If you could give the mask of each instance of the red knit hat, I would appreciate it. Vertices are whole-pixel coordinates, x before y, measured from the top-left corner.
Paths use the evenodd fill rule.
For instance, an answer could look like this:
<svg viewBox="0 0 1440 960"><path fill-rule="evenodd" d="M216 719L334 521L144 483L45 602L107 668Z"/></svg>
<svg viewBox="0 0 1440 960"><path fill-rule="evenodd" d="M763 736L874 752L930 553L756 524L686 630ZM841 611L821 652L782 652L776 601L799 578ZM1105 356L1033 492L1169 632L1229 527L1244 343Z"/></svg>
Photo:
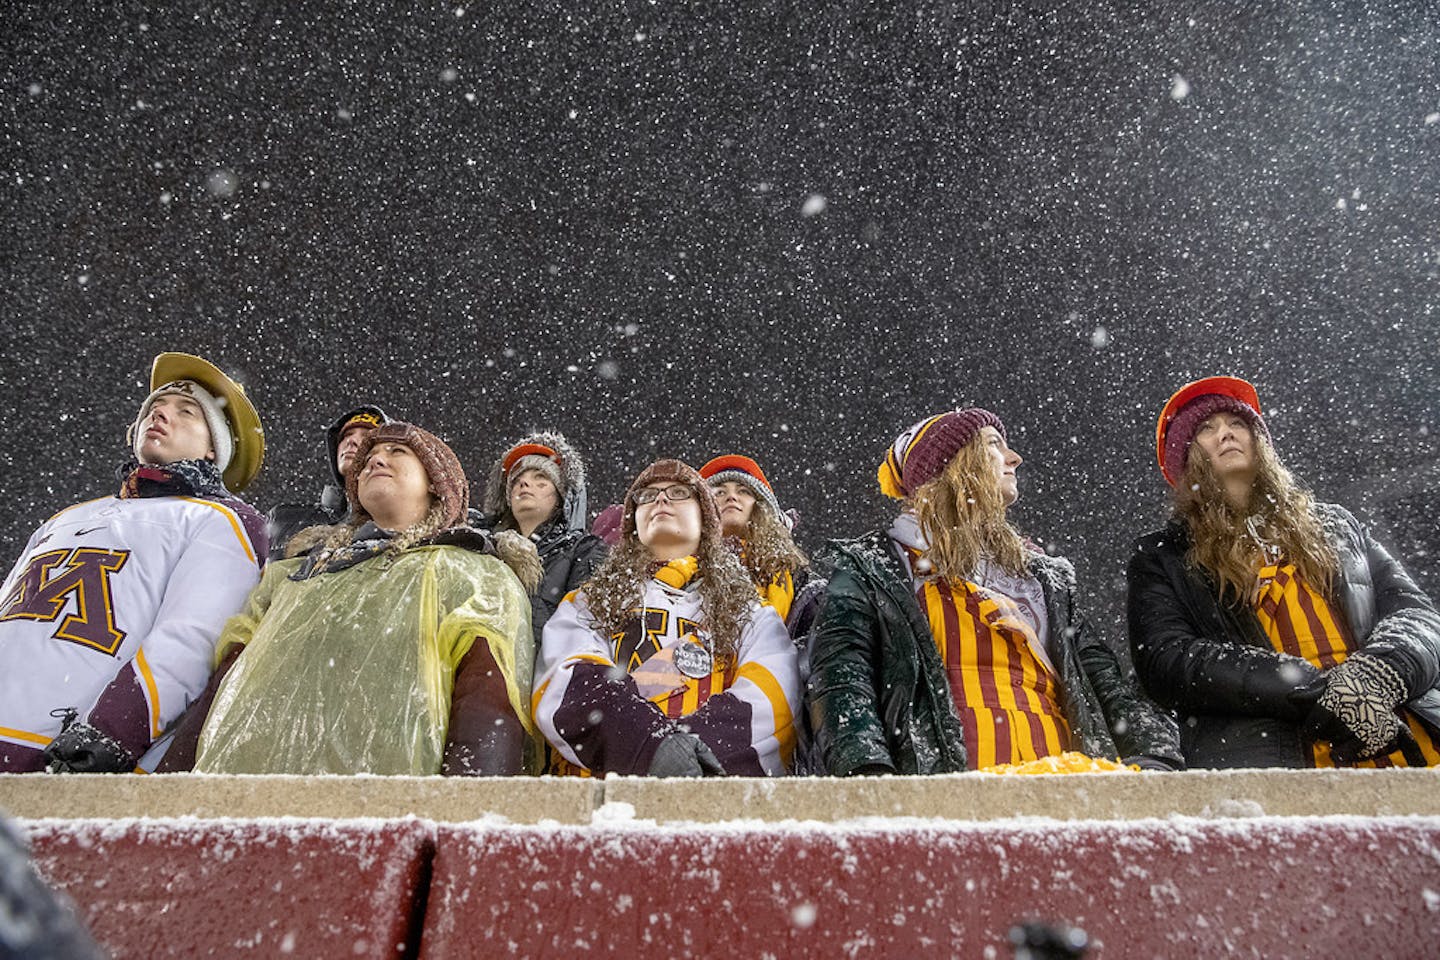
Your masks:
<svg viewBox="0 0 1440 960"><path fill-rule="evenodd" d="M699 473L712 489L728 482L741 483L759 499L766 502L778 520L789 525L790 519L782 510L770 484L756 461L743 455L724 455L711 460L700 468Z"/></svg>
<svg viewBox="0 0 1440 960"><path fill-rule="evenodd" d="M636 478L627 492L624 501L624 513L621 525L621 540L628 540L636 534L634 494L641 489L661 482L684 483L695 491L701 514L701 537L719 535L720 525L718 509L710 489L698 472L692 467L677 459L663 459L655 462L643 470Z"/></svg>
<svg viewBox="0 0 1440 960"><path fill-rule="evenodd" d="M1255 387L1243 379L1227 376L1215 376L1188 383L1173 394L1165 405L1157 422L1156 437L1157 459L1167 483L1173 487L1185 470L1189 450L1199 426L1217 412L1230 412L1240 415L1268 441L1269 433L1260 410L1260 405Z"/></svg>
<svg viewBox="0 0 1440 960"><path fill-rule="evenodd" d="M410 448L421 462L443 510L441 529L465 524L469 501L469 485L459 460L450 448L436 436L415 425L398 421L392 421L375 429L361 442L346 478L346 492L355 517L369 520L369 516L360 503L358 492L359 474L373 447L382 442L399 442Z"/></svg>
<svg viewBox="0 0 1440 960"><path fill-rule="evenodd" d="M939 475L960 450L975 438L985 426L993 427L1008 440L1004 425L998 416L987 410L976 407L935 415L914 424L896 438L878 469L877 476L882 493L896 499L905 499L930 480Z"/></svg>

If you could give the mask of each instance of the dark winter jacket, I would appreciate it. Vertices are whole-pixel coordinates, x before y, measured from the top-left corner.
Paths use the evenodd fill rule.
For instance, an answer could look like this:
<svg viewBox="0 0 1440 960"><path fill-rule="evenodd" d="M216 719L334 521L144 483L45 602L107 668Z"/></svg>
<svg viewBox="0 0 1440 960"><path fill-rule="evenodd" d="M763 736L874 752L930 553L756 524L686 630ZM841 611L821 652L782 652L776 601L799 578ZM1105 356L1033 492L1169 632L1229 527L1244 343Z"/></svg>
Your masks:
<svg viewBox="0 0 1440 960"><path fill-rule="evenodd" d="M875 532L857 540L831 543L832 572L811 642L810 711L819 753L829 774L844 776L864 770L919 774L961 771L967 767L962 728L934 638L910 582L884 533ZM1118 660L1075 609L1074 569L1063 559L1032 554L1028 567L1043 588L1054 660L1059 676L1063 710L1079 750L1093 757L1149 758L1169 766L1181 766L1178 738L1173 723L1143 697L1124 674Z"/></svg>
<svg viewBox="0 0 1440 960"><path fill-rule="evenodd" d="M51 890L35 871L23 834L7 820L0 817L0 956L12 960L101 960L108 955L97 946L76 916L73 906L66 897Z"/></svg>
<svg viewBox="0 0 1440 960"><path fill-rule="evenodd" d="M323 487L318 501L311 504L288 503L276 505L266 516L266 529L270 546L268 559L274 561L283 559L287 548L294 535L309 527L323 525L327 526L340 523L348 513L348 506L343 487L328 484Z"/></svg>
<svg viewBox="0 0 1440 960"><path fill-rule="evenodd" d="M544 571L540 585L531 598L533 627L538 644L543 627L565 596L585 582L607 555L608 547L597 537L581 529L567 528L563 518L557 516L534 531L530 537L536 546Z"/></svg>
<svg viewBox="0 0 1440 960"><path fill-rule="evenodd" d="M1140 539L1129 565L1129 637L1137 674L1151 697L1177 714L1187 764L1204 767L1308 766L1307 752L1298 731L1309 703L1296 695L1320 674L1308 661L1276 652L1249 606L1219 602L1217 585L1207 574L1185 562L1191 540L1182 522L1176 521ZM1341 563L1330 597L1343 614L1359 647L1391 664L1405 680L1410 695L1409 708L1432 729L1440 729L1440 615L1400 565L1347 511L1335 505L1319 504L1320 516Z"/></svg>
<svg viewBox="0 0 1440 960"><path fill-rule="evenodd" d="M313 526L338 524L348 516L349 506L345 491L345 480L339 471L337 461L339 444L344 427L357 415L368 413L375 416L381 424L391 422L381 407L367 404L348 410L328 426L324 442L327 468L332 481L322 487L318 500L309 504L288 503L276 505L266 516L270 560L284 559L289 542L296 533Z"/></svg>
<svg viewBox="0 0 1440 960"><path fill-rule="evenodd" d="M606 557L609 548L602 539L588 532L588 500L583 461L559 433L543 432L523 438L519 443L539 443L556 450L561 456L560 471L562 479L561 501L555 514L531 533L530 538L535 545L544 571L539 588L531 595L532 626L538 648L544 626L566 595L580 587ZM509 510L503 453L492 465L485 488L482 527L490 530L515 529L515 521Z"/></svg>

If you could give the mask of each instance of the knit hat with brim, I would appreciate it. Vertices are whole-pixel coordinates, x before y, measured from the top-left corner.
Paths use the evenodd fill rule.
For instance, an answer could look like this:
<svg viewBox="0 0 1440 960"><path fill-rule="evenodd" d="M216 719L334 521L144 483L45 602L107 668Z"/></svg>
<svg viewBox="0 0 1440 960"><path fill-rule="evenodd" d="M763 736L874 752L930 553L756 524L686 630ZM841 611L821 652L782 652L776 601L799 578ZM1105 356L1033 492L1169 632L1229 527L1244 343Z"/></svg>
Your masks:
<svg viewBox="0 0 1440 960"><path fill-rule="evenodd" d="M621 525L621 540L627 540L635 536L636 530L634 494L641 489L659 483L684 483L695 491L697 501L700 505L702 537L719 535L720 525L718 509L709 486L694 468L677 459L662 459L645 468L636 478L626 493L624 504L624 513Z"/></svg>
<svg viewBox="0 0 1440 960"><path fill-rule="evenodd" d="M213 364L197 356L181 353L163 353L154 357L150 379L150 392L130 428L126 439L137 449L142 438L140 425L157 398L169 394L182 394L196 401L203 411L211 437L211 446L216 456L215 462L229 491L238 493L250 484L258 472L263 461L265 449L263 430L257 413L245 394L243 387L231 379Z"/></svg>
<svg viewBox="0 0 1440 960"><path fill-rule="evenodd" d="M732 454L714 458L700 468L699 473L712 489L728 482L740 483L752 492L756 498L765 502L781 522L789 524L790 519L782 510L770 484L756 461L746 456Z"/></svg>
<svg viewBox="0 0 1440 960"><path fill-rule="evenodd" d="M973 440L985 426L991 426L1008 439L1004 425L998 416L987 410L976 407L942 413L913 424L898 436L889 449L877 472L877 477L883 494L896 499L906 499L927 482L939 475L960 450Z"/></svg>
<svg viewBox="0 0 1440 960"><path fill-rule="evenodd" d="M1227 376L1216 376L1188 383L1173 394L1164 406L1157 423L1156 438L1157 460L1169 486L1175 486L1186 467L1189 449L1201 424L1216 413L1229 412L1241 416L1268 441L1269 431L1261 413L1257 392L1254 386L1243 379Z"/></svg>
<svg viewBox="0 0 1440 960"><path fill-rule="evenodd" d="M528 471L537 471L547 478L555 488L558 497L563 497L565 488L559 465L559 457L555 451L542 445L525 445L518 448L507 457L504 466L507 502L517 481Z"/></svg>
<svg viewBox="0 0 1440 960"><path fill-rule="evenodd" d="M362 442L357 451L353 465L346 477L346 494L352 506L353 516L363 521L371 518L359 501L358 484L362 467L375 445L386 442L399 442L410 448L421 462L442 508L441 529L462 525L466 520L469 501L469 485L460 462L449 446L433 434L415 425L399 421L392 421L372 431Z"/></svg>
<svg viewBox="0 0 1440 960"><path fill-rule="evenodd" d="M556 431L540 431L524 437L505 450L491 467L484 492L483 511L488 517L501 517L508 508L510 493L515 482L528 470L538 470L552 482L562 503L582 491L586 484L583 460L562 434Z"/></svg>

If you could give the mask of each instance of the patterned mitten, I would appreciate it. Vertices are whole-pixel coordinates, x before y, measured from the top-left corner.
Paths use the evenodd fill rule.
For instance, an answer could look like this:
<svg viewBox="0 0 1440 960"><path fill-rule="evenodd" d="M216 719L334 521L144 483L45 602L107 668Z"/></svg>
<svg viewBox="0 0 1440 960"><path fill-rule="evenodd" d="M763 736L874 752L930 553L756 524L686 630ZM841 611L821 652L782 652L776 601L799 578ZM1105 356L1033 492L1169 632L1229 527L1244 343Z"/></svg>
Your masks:
<svg viewBox="0 0 1440 960"><path fill-rule="evenodd" d="M1406 701L1406 687L1399 672L1379 658L1362 653L1357 653L1325 673L1325 689L1304 721L1302 732L1309 740L1329 740L1332 744L1332 755L1340 762L1380 755L1393 749L1404 727L1395 709Z"/></svg>

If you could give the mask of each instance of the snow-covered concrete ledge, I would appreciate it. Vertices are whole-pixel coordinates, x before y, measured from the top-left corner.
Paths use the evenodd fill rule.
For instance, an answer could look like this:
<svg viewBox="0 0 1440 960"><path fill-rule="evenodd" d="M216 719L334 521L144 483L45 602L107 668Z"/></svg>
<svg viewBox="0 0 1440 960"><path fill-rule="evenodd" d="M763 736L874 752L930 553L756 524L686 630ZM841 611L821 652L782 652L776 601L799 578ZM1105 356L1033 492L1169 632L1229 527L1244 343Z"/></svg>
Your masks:
<svg viewBox="0 0 1440 960"><path fill-rule="evenodd" d="M540 778L348 777L177 775L159 776L0 774L0 809L18 818L100 819L197 817L202 819L292 817L338 819L383 819L413 817L439 822L459 822L498 817L517 823L590 823L593 811L603 803L599 780Z"/></svg>
<svg viewBox="0 0 1440 960"><path fill-rule="evenodd" d="M732 819L838 821L877 817L904 817L975 821L1038 817L1066 820L1131 820L1179 815L1196 817L1440 815L1440 768L1435 769L1190 771L1181 773L1110 773L1022 776L971 773L931 777L758 780L655 781L636 778L612 779L605 783L604 801L631 805L638 819L662 822L702 822Z"/></svg>
<svg viewBox="0 0 1440 960"><path fill-rule="evenodd" d="M102 819L182 817L419 818L446 824L498 817L514 823L590 824L595 811L608 804L625 805L637 819L664 823L738 820L831 822L894 817L973 821L1039 817L1066 820L1127 820L1170 817L1333 816L1440 816L1440 769L1274 771L1270 770L1008 776L968 774L918 778L892 777L841 780L828 778L671 780L616 778L597 780L543 778L473 779L384 777L0 775L0 808L19 818Z"/></svg>

